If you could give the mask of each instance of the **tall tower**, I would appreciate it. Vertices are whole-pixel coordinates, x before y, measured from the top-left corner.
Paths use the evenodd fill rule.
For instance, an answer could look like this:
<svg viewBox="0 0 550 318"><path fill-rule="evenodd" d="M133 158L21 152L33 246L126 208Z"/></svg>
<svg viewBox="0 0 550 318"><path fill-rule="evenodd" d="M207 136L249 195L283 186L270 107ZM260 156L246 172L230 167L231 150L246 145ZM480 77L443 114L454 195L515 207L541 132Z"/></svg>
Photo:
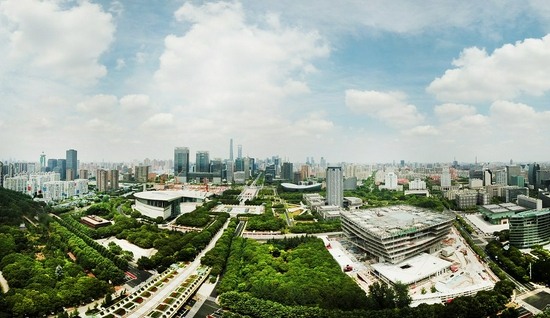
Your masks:
<svg viewBox="0 0 550 318"><path fill-rule="evenodd" d="M196 170L195 172L210 172L210 167L209 152L207 151L197 151L196 156L196 160L195 164Z"/></svg>
<svg viewBox="0 0 550 318"><path fill-rule="evenodd" d="M72 169L74 175L72 177L76 179L78 177L77 173L78 173L77 153L77 151L73 149L70 149L66 151L66 169Z"/></svg>
<svg viewBox="0 0 550 318"><path fill-rule="evenodd" d="M107 170L99 169L97 170L96 171L96 185L97 189L99 192L103 192L108 190L108 174Z"/></svg>
<svg viewBox="0 0 550 318"><path fill-rule="evenodd" d="M242 158L242 145L238 145L238 157L236 158Z"/></svg>
<svg viewBox="0 0 550 318"><path fill-rule="evenodd" d="M186 147L176 147L174 151L174 177L177 178L177 182L187 182L187 174L189 171L189 149Z"/></svg>
<svg viewBox="0 0 550 318"><path fill-rule="evenodd" d="M343 205L343 172L341 167L327 167L326 174L326 188L327 201L328 205L334 205L342 207Z"/></svg>
<svg viewBox="0 0 550 318"><path fill-rule="evenodd" d="M232 161L233 161L234 157L233 159L233 140L231 137L230 142L229 156L229 160Z"/></svg>
<svg viewBox="0 0 550 318"><path fill-rule="evenodd" d="M40 169L38 169L42 172L46 171L47 162L46 161L46 156L44 152L42 152L40 156Z"/></svg>

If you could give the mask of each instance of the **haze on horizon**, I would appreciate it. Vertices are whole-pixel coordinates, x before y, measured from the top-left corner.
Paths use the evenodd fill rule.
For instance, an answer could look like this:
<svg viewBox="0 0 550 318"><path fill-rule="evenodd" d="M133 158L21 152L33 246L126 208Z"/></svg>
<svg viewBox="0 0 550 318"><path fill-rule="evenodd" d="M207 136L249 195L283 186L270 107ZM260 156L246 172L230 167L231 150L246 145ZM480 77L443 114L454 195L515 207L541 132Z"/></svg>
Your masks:
<svg viewBox="0 0 550 318"><path fill-rule="evenodd" d="M136 158L172 158L174 147L189 147L192 154L199 150L209 150L212 157L228 158L230 138L243 146L243 155L260 158L276 155L294 161L324 157L329 162L388 162L395 161L419 162L484 161L548 161L550 137L546 131L550 120L548 92L550 84L550 6L544 1L382 1L378 0L333 2L327 1L168 1L163 5L152 5L147 1L104 1L0 0L0 159L37 160L43 150L49 158L63 158L66 149L78 149L79 161L127 161Z"/></svg>

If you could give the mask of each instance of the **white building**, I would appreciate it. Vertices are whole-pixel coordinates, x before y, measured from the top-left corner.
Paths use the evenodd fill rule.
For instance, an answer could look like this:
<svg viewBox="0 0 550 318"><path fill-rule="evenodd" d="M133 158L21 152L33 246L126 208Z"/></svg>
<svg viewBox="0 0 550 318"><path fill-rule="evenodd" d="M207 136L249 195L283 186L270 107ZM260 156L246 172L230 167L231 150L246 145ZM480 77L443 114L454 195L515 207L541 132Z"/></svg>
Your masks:
<svg viewBox="0 0 550 318"><path fill-rule="evenodd" d="M426 182L421 180L420 178L415 178L414 180L409 183L409 190L425 190L426 188Z"/></svg>
<svg viewBox="0 0 550 318"><path fill-rule="evenodd" d="M326 170L326 187L327 205L335 205L341 207L343 206L343 172L341 167L328 167Z"/></svg>
<svg viewBox="0 0 550 318"><path fill-rule="evenodd" d="M77 180L65 181L57 181L45 182L43 188L44 198L48 201L57 201L62 200L76 196L80 196L88 193L88 179L75 179Z"/></svg>

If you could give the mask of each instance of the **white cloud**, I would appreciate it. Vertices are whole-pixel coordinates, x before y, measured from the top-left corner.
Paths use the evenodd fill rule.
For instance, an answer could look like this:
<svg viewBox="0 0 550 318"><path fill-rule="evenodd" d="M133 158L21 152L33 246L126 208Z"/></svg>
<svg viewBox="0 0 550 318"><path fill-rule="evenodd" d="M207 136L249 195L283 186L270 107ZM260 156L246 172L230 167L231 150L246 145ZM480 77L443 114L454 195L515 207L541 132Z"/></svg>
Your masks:
<svg viewBox="0 0 550 318"><path fill-rule="evenodd" d="M116 60L116 64L117 63L115 68L116 70L120 70L126 67L126 63L125 63L124 59L119 58L119 59Z"/></svg>
<svg viewBox="0 0 550 318"><path fill-rule="evenodd" d="M140 94L133 94L131 95L127 95L121 98L120 101L121 108L126 111L145 111L151 109L151 100L148 95Z"/></svg>
<svg viewBox="0 0 550 318"><path fill-rule="evenodd" d="M266 18L269 22L264 28L246 23L246 16L240 3L217 2L196 6L186 2L175 14L177 21L193 24L183 36L170 35L165 38L165 50L160 59L160 68L154 76L161 89L181 96L190 112L208 109L224 110L234 112L251 111L259 107L278 108L283 97L310 92L303 78L316 69L312 64L314 59L329 56L329 47L316 31L305 31L299 28L282 27L276 23L277 16L270 15Z"/></svg>
<svg viewBox="0 0 550 318"><path fill-rule="evenodd" d="M451 121L464 116L470 115L474 115L477 113L477 109L473 106L461 104L456 104L448 103L446 104L439 105L434 108L434 114L438 117L440 121Z"/></svg>
<svg viewBox="0 0 550 318"><path fill-rule="evenodd" d="M540 127L545 127L550 121L550 111L546 111L538 112L533 108L527 105L520 103L515 103L507 101L496 101L491 105L490 110L491 117L495 125L509 128L509 133L512 130L521 135L530 136L543 133L542 131L539 131Z"/></svg>
<svg viewBox="0 0 550 318"><path fill-rule="evenodd" d="M447 70L443 76L434 80L428 87L427 91L435 95L439 100L457 102L474 102L491 101L501 99L511 99L523 95L540 96L550 89L550 34L540 39L526 39L522 42L517 42L513 44L507 44L494 50L492 54L488 54L485 50L474 47L463 50L458 59L453 61L454 69Z"/></svg>
<svg viewBox="0 0 550 318"><path fill-rule="evenodd" d="M419 136L434 136L439 135L439 132L437 128L431 125L426 125L422 126L417 126L411 129L403 131L402 133L406 135Z"/></svg>
<svg viewBox="0 0 550 318"><path fill-rule="evenodd" d="M27 72L33 76L65 80L70 83L89 85L107 74L106 67L98 62L101 53L105 52L114 39L115 28L110 14L103 11L100 5L83 1L68 9L62 9L56 1L19 0L7 0L0 3L0 22L5 21L0 27L9 30L9 56L2 59L0 63L6 63L19 72Z"/></svg>
<svg viewBox="0 0 550 318"><path fill-rule="evenodd" d="M94 114L96 116L107 116L111 113L118 108L118 100L116 96L99 94L90 97L86 100L77 104L76 109L81 112Z"/></svg>
<svg viewBox="0 0 550 318"><path fill-rule="evenodd" d="M400 128L409 127L419 124L424 120L424 116L418 113L416 106L406 103L407 95L401 92L360 91L351 89L345 91L345 101L346 105L353 113L360 114L364 114L370 117L378 119L391 126Z"/></svg>
<svg viewBox="0 0 550 318"><path fill-rule="evenodd" d="M148 119L143 123L143 127L159 129L160 128L169 129L173 128L173 115L168 113L157 113Z"/></svg>

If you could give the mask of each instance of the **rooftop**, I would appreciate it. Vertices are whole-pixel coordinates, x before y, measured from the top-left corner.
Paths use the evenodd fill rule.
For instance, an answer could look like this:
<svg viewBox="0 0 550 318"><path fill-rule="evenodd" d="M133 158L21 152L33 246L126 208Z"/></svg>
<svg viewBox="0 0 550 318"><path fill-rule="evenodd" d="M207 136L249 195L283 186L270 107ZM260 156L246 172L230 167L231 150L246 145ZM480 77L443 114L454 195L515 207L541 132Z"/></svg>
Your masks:
<svg viewBox="0 0 550 318"><path fill-rule="evenodd" d="M405 231L415 231L419 229L436 225L441 223L445 223L455 218L451 214L440 212L436 212L427 209L405 205L394 206L363 210L357 210L353 212L349 211L342 211L341 214L346 218L354 222L366 230L376 235L382 236L389 235L396 235Z"/></svg>
<svg viewBox="0 0 550 318"><path fill-rule="evenodd" d="M212 195L214 193L202 191L184 190L167 190L165 191L154 191L138 192L133 195L137 198L148 200L166 201L170 202L183 197L200 199L204 199Z"/></svg>
<svg viewBox="0 0 550 318"><path fill-rule="evenodd" d="M408 259L397 264L385 263L377 263L371 265L375 270L394 283L399 282L407 285L412 284L451 266L452 263L426 253L423 253L419 255Z"/></svg>

